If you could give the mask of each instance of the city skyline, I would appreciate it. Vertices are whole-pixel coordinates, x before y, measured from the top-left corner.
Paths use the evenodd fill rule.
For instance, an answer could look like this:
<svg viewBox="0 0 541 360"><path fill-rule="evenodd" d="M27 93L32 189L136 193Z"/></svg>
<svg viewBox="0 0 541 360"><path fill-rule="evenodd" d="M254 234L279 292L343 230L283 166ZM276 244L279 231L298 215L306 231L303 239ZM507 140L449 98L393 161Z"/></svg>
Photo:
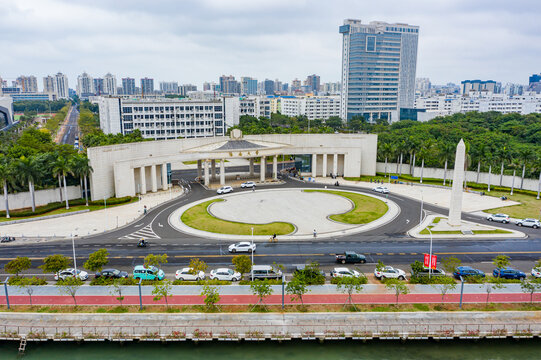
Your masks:
<svg viewBox="0 0 541 360"><path fill-rule="evenodd" d="M0 29L5 35L0 42L12 55L0 59L1 76L5 79L15 79L22 74L34 74L38 79L60 71L67 75L74 89L75 79L84 71L101 77L109 72L118 77L153 78L157 84L163 80L201 85L204 81L214 81L224 74L231 74L238 78L248 76L260 79L280 79L287 82L299 77L314 73L321 76L321 82L337 82L340 78L341 38L336 29L346 17L360 18L364 24L374 20L417 24L420 28L417 77L429 77L433 83L443 84L474 78L526 84L528 75L539 71L536 61L540 43L535 8L540 4L530 4L527 14L523 9L524 1L512 5L502 1L479 1L475 3L443 1L438 2L414 1L406 6L396 1L375 5L346 1L335 3L318 2L316 7L312 3L276 1L271 4L236 1L221 2L212 0L197 2L162 2L159 6L138 2L95 2L90 6L81 1L46 0L42 1L25 0L14 3L0 0L5 10ZM139 26L134 18L142 19L148 26Z"/></svg>

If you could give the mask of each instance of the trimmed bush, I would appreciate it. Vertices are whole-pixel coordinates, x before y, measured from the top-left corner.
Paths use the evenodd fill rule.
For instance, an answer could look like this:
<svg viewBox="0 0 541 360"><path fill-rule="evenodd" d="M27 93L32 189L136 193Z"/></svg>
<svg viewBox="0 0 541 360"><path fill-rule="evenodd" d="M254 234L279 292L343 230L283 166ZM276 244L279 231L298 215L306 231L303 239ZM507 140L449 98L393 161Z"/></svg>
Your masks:
<svg viewBox="0 0 541 360"><path fill-rule="evenodd" d="M282 284L281 279L269 279L265 280L267 281L269 285L280 285ZM249 280L243 280L239 282L239 285L250 285L253 283L261 282L261 280L257 280L257 279L253 282Z"/></svg>
<svg viewBox="0 0 541 360"><path fill-rule="evenodd" d="M218 280L216 279L212 280L208 279L208 280L188 281L176 280L171 283L174 285L231 285L231 282L229 281Z"/></svg>
<svg viewBox="0 0 541 360"><path fill-rule="evenodd" d="M441 279L446 277L444 276L433 276L429 278L428 276L412 276L410 279L409 283L412 284L438 284L443 283L443 280Z"/></svg>
<svg viewBox="0 0 541 360"><path fill-rule="evenodd" d="M47 285L47 281L46 280L42 278L38 278L34 276L34 277L29 278L30 280L30 285ZM17 277L10 277L7 283L11 286L16 286L20 284L23 278L24 277L21 276Z"/></svg>
<svg viewBox="0 0 541 360"><path fill-rule="evenodd" d="M98 277L100 278L95 278L90 281L90 285L95 286L107 286L112 285L115 280L119 280L121 286L122 285L136 285L138 284L138 280L136 280L130 277L126 278L117 279L102 277Z"/></svg>
<svg viewBox="0 0 541 360"><path fill-rule="evenodd" d="M361 284L367 284L368 282L368 280L366 276L363 275L365 274L360 274L362 275L358 278L361 280ZM335 284L335 285L339 283L340 279L340 277L333 277L331 280L331 284Z"/></svg>

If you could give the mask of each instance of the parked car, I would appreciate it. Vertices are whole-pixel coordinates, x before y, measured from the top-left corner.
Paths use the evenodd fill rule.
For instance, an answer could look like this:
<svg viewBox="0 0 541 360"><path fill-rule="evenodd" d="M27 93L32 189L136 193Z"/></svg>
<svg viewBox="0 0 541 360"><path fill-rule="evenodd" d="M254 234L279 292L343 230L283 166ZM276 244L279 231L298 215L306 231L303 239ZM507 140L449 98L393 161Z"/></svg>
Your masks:
<svg viewBox="0 0 541 360"><path fill-rule="evenodd" d="M260 280L269 279L281 279L282 277L282 272L278 269L276 269L269 265L254 265L252 268L250 275L254 280L256 279Z"/></svg>
<svg viewBox="0 0 541 360"><path fill-rule="evenodd" d="M233 192L233 188L230 186L223 186L217 190L217 194L226 194L232 192Z"/></svg>
<svg viewBox="0 0 541 360"><path fill-rule="evenodd" d="M105 269L101 271L96 273L95 276L97 278L101 277L108 278L126 278L128 277L128 273L124 271L122 271L115 269Z"/></svg>
<svg viewBox="0 0 541 360"><path fill-rule="evenodd" d="M401 280L405 280L406 278L406 274L403 270L399 269L396 269L390 266L386 266L382 269L378 270L377 267L374 271L374 274L377 279L386 278L395 278Z"/></svg>
<svg viewBox="0 0 541 360"><path fill-rule="evenodd" d="M527 219L523 219L516 221L516 225L519 226L531 227L535 229L539 228L541 227L541 223L539 220L530 218L525 218Z"/></svg>
<svg viewBox="0 0 541 360"><path fill-rule="evenodd" d="M509 215L505 214L491 214L486 217L486 218L488 221L492 221L504 223L508 223L510 222L510 218Z"/></svg>
<svg viewBox="0 0 541 360"><path fill-rule="evenodd" d="M250 253L256 251L256 243L252 244L251 242L238 242L240 243L236 243L229 246L228 251L232 253L241 252L246 252Z"/></svg>
<svg viewBox="0 0 541 360"><path fill-rule="evenodd" d="M443 269L435 268L437 269L432 269L430 272L430 276L445 276L446 274L444 270ZM419 276L417 277L429 276L429 268L422 268L424 269L415 274L412 274L412 276Z"/></svg>
<svg viewBox="0 0 541 360"><path fill-rule="evenodd" d="M480 270L473 268L469 266L458 266L453 273L453 275L456 279L460 279L460 276L464 277L469 276L475 276L484 277L486 276L484 272Z"/></svg>
<svg viewBox="0 0 541 360"><path fill-rule="evenodd" d="M378 186L374 188L373 187L373 191L380 193L385 194L389 193L389 190L384 186Z"/></svg>
<svg viewBox="0 0 541 360"><path fill-rule="evenodd" d="M359 272L355 270L351 270L347 268L343 267L337 267L332 270L330 274L331 274L331 277L341 277L348 276L359 277L360 275L360 273Z"/></svg>
<svg viewBox="0 0 541 360"><path fill-rule="evenodd" d="M246 181L248 182L245 182L241 184L241 188L252 188L256 187L256 186L255 182L251 181Z"/></svg>
<svg viewBox="0 0 541 360"><path fill-rule="evenodd" d="M517 279L522 280L526 278L526 274L524 272L511 268L506 268L498 269L498 268L493 270L493 275L496 279L498 277L506 279Z"/></svg>
<svg viewBox="0 0 541 360"><path fill-rule="evenodd" d="M240 273L228 268L217 268L219 269L211 270L210 275L210 279L214 279L228 281L238 281L242 278Z"/></svg>
<svg viewBox="0 0 541 360"><path fill-rule="evenodd" d="M352 251L346 251L345 253L336 255L336 262L339 263L345 264L346 263L366 263L366 258L364 255L358 254Z"/></svg>
<svg viewBox="0 0 541 360"><path fill-rule="evenodd" d="M146 268L142 265L136 265L133 271L133 278L135 279L152 280L162 280L166 277L163 271L154 266L149 266L151 267Z"/></svg>
<svg viewBox="0 0 541 360"><path fill-rule="evenodd" d="M176 280L191 281L196 281L205 279L205 274L202 270L197 273L193 273L192 268L187 267L176 271L175 276Z"/></svg>
<svg viewBox="0 0 541 360"><path fill-rule="evenodd" d="M541 276L541 268L532 268L531 272L532 276L534 276L536 278L540 278Z"/></svg>
<svg viewBox="0 0 541 360"><path fill-rule="evenodd" d="M68 268L58 272L54 275L54 279L58 281L59 280L64 280L69 277L76 277L75 273L76 273L77 273L78 278L83 281L84 281L88 279L88 272L77 269L77 271L75 272L74 268Z"/></svg>

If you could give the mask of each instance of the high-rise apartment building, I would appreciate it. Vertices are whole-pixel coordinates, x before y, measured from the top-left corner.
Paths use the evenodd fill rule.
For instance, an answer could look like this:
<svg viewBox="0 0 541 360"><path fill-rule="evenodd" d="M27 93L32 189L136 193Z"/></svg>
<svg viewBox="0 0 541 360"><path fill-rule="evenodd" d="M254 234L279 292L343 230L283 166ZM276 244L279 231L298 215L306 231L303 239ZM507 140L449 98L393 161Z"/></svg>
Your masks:
<svg viewBox="0 0 541 360"><path fill-rule="evenodd" d="M316 93L319 91L320 87L320 76L313 74L306 77L308 78L305 81L305 86L308 86L311 90L311 92Z"/></svg>
<svg viewBox="0 0 541 360"><path fill-rule="evenodd" d="M133 78L122 78L122 89L123 95L133 95L136 93L135 84L135 79Z"/></svg>
<svg viewBox="0 0 541 360"><path fill-rule="evenodd" d="M59 72L53 77L55 77L57 96L58 99L68 99L70 96L69 89L69 85L67 76Z"/></svg>
<svg viewBox="0 0 541 360"><path fill-rule="evenodd" d="M105 90L104 79L102 78L94 78L93 81L94 91L96 95L101 95L105 93L104 88Z"/></svg>
<svg viewBox="0 0 541 360"><path fill-rule="evenodd" d="M27 92L33 93L37 93L38 91L37 79L34 75L26 76L22 75L17 78L17 85L21 87L22 92L29 93Z"/></svg>
<svg viewBox="0 0 541 360"><path fill-rule="evenodd" d="M103 81L103 89L102 94L115 95L117 94L117 84L116 77L110 73L108 73L104 76Z"/></svg>
<svg viewBox="0 0 541 360"><path fill-rule="evenodd" d="M240 93L244 95L256 95L257 93L258 83L257 79L256 79L249 77L241 77L241 86Z"/></svg>
<svg viewBox="0 0 541 360"><path fill-rule="evenodd" d="M461 82L461 94L468 95L471 90L476 92L483 91L491 93L498 93L497 88L497 83L492 80L483 81L479 80L466 80Z"/></svg>
<svg viewBox="0 0 541 360"><path fill-rule="evenodd" d="M189 91L190 92L193 91L197 91L197 87L196 85L188 84L184 84L180 86L179 87L179 94L183 96L187 96Z"/></svg>
<svg viewBox="0 0 541 360"><path fill-rule="evenodd" d="M390 121L392 116L398 116L400 108L413 108L415 97L415 81L419 27L400 23L392 24L376 21L363 25L360 20L346 19L338 31L343 35L342 56L342 73L341 116L344 120L356 115L365 117L369 122L381 118Z"/></svg>
<svg viewBox="0 0 541 360"><path fill-rule="evenodd" d="M177 94L179 93L179 89L178 82L160 82L160 91L165 94Z"/></svg>
<svg viewBox="0 0 541 360"><path fill-rule="evenodd" d="M43 77L43 92L46 93L50 93L55 94L57 93L55 77L49 75L45 77Z"/></svg>
<svg viewBox="0 0 541 360"><path fill-rule="evenodd" d="M85 72L77 77L77 94L79 97L86 98L89 96L94 95L95 91L94 90L94 85L93 78Z"/></svg>
<svg viewBox="0 0 541 360"><path fill-rule="evenodd" d="M236 81L234 76L230 75L228 76L222 75L219 79L221 92L224 94L240 94L241 92L241 84L237 81Z"/></svg>
<svg viewBox="0 0 541 360"><path fill-rule="evenodd" d="M264 80L263 86L264 94L269 95L274 95L275 87L275 82L271 80L267 79Z"/></svg>
<svg viewBox="0 0 541 360"><path fill-rule="evenodd" d="M154 79L145 77L146 78L141 78L141 89L143 96L148 95L150 95L154 93Z"/></svg>

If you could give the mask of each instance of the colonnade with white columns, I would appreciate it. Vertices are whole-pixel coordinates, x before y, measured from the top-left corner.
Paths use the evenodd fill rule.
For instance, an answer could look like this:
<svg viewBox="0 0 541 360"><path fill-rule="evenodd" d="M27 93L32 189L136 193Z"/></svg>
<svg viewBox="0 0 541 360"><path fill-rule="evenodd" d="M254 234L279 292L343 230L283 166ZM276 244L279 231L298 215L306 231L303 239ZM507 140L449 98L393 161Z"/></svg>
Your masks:
<svg viewBox="0 0 541 360"><path fill-rule="evenodd" d="M168 190L169 188L167 172L167 163L157 164L159 165L154 164L146 166L142 166L138 167L139 182L137 185L136 193L139 193L143 195L147 193L148 189L152 192L158 192L158 182L161 182L161 190ZM150 189L147 188L147 177L150 181ZM160 168L158 173L158 167Z"/></svg>
<svg viewBox="0 0 541 360"><path fill-rule="evenodd" d="M221 186L225 185L225 159L205 159L197 161L197 170L198 178L202 178L205 186L209 186L210 182L216 180L216 161L218 160L220 169L219 176L219 181ZM265 182L267 162L266 156L260 156L260 165L259 178L260 182ZM273 155L272 172L272 178L277 181L278 175L278 155ZM249 171L250 177L255 177L254 164L255 162L253 157L249 159Z"/></svg>
<svg viewBox="0 0 541 360"><path fill-rule="evenodd" d="M332 170L330 173L330 175L338 176L339 166L339 155L346 156L345 154L332 153L332 154L327 153L319 154L316 153L312 154L311 167L311 176L314 177L320 176L325 177L329 174L328 163L331 162L332 164ZM322 168L319 172L317 168L318 161L318 156L322 156ZM342 174L343 172L343 165L342 167Z"/></svg>

